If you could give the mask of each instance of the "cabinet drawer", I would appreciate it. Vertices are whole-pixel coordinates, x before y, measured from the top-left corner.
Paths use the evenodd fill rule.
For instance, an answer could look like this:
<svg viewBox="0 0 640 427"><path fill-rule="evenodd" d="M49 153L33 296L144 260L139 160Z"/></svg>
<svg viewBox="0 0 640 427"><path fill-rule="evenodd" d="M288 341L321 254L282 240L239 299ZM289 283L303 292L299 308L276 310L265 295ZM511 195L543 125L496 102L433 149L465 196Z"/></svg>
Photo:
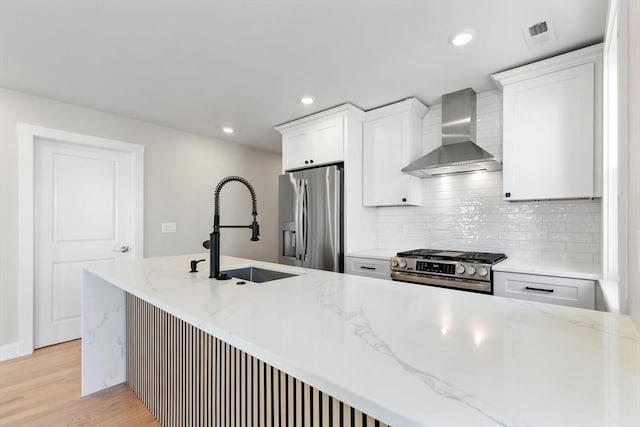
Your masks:
<svg viewBox="0 0 640 427"><path fill-rule="evenodd" d="M501 296L547 303L571 306L591 309L595 309L595 282L591 280L514 273L494 272L494 294Z"/></svg>
<svg viewBox="0 0 640 427"><path fill-rule="evenodd" d="M345 273L350 274L371 277L385 279L390 279L390 260L385 260L368 258L346 257L346 262Z"/></svg>

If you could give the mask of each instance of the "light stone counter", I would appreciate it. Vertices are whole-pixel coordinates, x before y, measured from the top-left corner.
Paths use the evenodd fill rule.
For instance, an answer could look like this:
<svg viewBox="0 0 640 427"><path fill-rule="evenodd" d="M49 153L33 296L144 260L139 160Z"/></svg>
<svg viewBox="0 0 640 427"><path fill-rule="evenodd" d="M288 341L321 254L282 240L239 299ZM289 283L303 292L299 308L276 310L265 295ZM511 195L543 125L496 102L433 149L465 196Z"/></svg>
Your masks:
<svg viewBox="0 0 640 427"><path fill-rule="evenodd" d="M190 259L204 258L203 254L95 264L85 269L83 287L83 395L124 381L124 291L129 292L285 372L386 423L398 426L638 426L640 421L640 335L628 316L456 291L306 269L293 269L303 275L262 284L235 285L235 280L221 282L209 279L203 262L199 274L188 273ZM222 257L223 268L265 264L242 259ZM291 267L268 265L276 270L291 271Z"/></svg>

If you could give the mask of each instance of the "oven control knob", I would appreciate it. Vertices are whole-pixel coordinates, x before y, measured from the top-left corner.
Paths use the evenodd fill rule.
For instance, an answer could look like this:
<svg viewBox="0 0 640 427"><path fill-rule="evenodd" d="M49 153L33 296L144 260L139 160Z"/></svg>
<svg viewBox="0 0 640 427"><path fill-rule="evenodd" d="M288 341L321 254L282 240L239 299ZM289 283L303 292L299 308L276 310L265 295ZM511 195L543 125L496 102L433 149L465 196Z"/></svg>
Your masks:
<svg viewBox="0 0 640 427"><path fill-rule="evenodd" d="M391 262L391 266L393 267L397 267L399 263L398 264L398 260L394 259Z"/></svg>
<svg viewBox="0 0 640 427"><path fill-rule="evenodd" d="M476 270L474 266L468 266L467 271L468 274L470 275L474 275L476 272Z"/></svg>
<svg viewBox="0 0 640 427"><path fill-rule="evenodd" d="M478 274L483 277L488 275L488 271L487 268L483 267L482 267L478 270Z"/></svg>
<svg viewBox="0 0 640 427"><path fill-rule="evenodd" d="M466 271L464 266L462 265L458 265L456 268L456 273L458 274L462 274Z"/></svg>
<svg viewBox="0 0 640 427"><path fill-rule="evenodd" d="M400 268L406 268L407 266L407 262L405 260L401 260L399 263Z"/></svg>

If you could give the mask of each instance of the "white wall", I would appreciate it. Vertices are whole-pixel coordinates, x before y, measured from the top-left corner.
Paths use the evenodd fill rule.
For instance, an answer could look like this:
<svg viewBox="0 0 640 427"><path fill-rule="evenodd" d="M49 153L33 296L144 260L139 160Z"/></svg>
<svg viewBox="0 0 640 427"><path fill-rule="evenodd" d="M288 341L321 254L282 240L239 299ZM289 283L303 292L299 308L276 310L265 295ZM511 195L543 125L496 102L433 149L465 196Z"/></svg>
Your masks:
<svg viewBox="0 0 640 427"><path fill-rule="evenodd" d="M277 261L277 177L280 172L281 158L279 154L259 150L238 144L216 140L114 115L16 92L0 89L0 346L17 340L17 219L17 149L16 122L24 123L145 145L145 257L154 256L202 252L201 242L207 239L212 227L213 205L213 190L220 179L229 175L241 175L254 185L258 199L258 218L261 228L261 241L249 242L250 230L222 230L221 253L269 261ZM221 217L224 224L249 224L251 220L250 196L245 187L238 183L228 183L221 194ZM177 234L160 234L161 222L177 222Z"/></svg>
<svg viewBox="0 0 640 427"><path fill-rule="evenodd" d="M620 23L620 37L626 39L625 43L621 40L619 49L626 47L625 52L619 52L620 56L625 55L628 60L628 72L625 77L628 77L628 93L620 93L620 98L628 102L628 120L622 123L627 126L628 148L628 221L628 276L628 311L636 324L640 329L640 166L640 114L640 63L640 1L632 0L621 1L621 20L626 20L624 24ZM621 89L625 86L621 85Z"/></svg>
<svg viewBox="0 0 640 427"><path fill-rule="evenodd" d="M588 263L600 263L600 200L573 200L526 202L507 202L502 199L502 172L485 173L479 173L437 177L423 180L423 207L392 207L378 208L377 237L379 247L405 250L419 248L459 249L480 251L503 252L510 256L526 257L533 259L556 259ZM502 158L502 136L501 97L498 90L477 94L477 143L498 157ZM441 145L441 105L433 105L423 120L423 154Z"/></svg>

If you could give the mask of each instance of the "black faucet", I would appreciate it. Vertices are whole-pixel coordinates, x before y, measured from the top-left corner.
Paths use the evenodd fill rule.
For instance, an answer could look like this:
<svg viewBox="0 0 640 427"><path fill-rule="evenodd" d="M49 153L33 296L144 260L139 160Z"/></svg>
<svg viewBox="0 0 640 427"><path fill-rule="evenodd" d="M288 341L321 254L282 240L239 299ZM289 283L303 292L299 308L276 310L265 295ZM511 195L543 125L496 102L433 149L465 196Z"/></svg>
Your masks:
<svg viewBox="0 0 640 427"><path fill-rule="evenodd" d="M251 184L244 178L237 176L230 176L221 180L216 187L214 197L214 218L213 231L210 235L210 239L203 242L203 246L210 250L210 273L209 278L215 278L218 280L226 280L232 278L225 273L220 274L220 228L250 228L252 231L251 241L259 241L259 226L256 220L257 212L256 194ZM236 181L240 182L246 186L251 194L252 212L253 220L251 225L220 225L219 210L219 195L221 190L224 185L232 181Z"/></svg>

